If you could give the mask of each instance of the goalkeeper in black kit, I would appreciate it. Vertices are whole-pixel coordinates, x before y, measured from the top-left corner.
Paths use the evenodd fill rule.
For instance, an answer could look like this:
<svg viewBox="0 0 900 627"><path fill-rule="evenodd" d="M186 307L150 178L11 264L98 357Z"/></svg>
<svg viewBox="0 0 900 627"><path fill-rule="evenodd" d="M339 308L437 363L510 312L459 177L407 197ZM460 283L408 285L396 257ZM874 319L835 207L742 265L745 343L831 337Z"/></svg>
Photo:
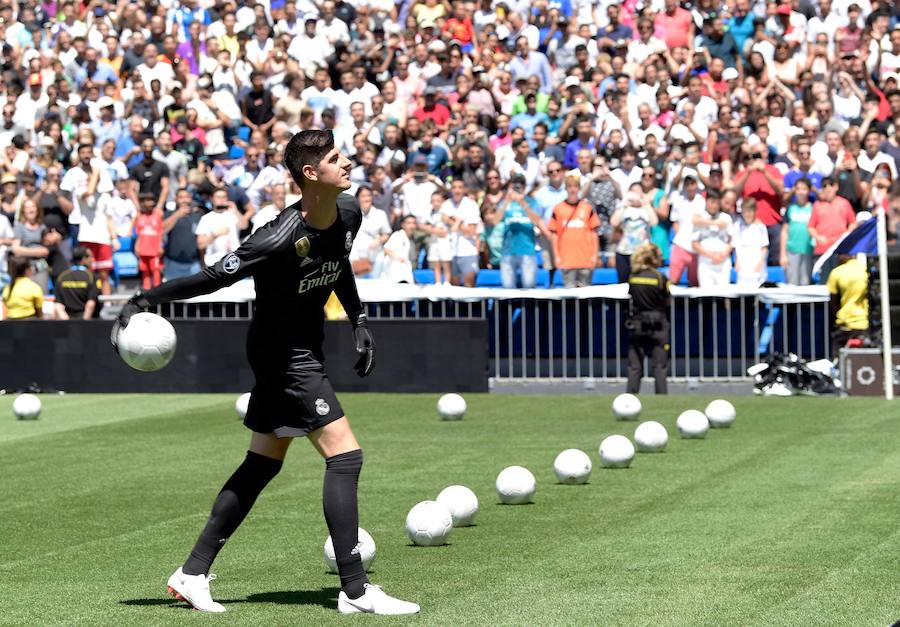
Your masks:
<svg viewBox="0 0 900 627"><path fill-rule="evenodd" d="M324 515L333 540L342 588L337 602L340 613L411 614L419 611L419 605L393 598L368 581L357 547L358 514L357 485L363 459L361 449L323 368L324 306L332 290L338 296L352 323L358 359L355 365L358 375L367 376L374 367L375 345L359 298L348 256L363 216L355 198L341 193L350 187L350 161L336 149L331 131L310 130L297 133L288 143L284 157L290 173L302 190L302 200L281 212L277 218L257 231L238 249L196 275L168 282L148 291L137 293L125 306L113 327L112 343L133 314L158 304L210 293L248 276L255 277L256 306L247 341L248 358L256 379L244 424L252 431L248 455L216 496L210 517L185 562L168 580L168 591L200 611L225 612L225 608L211 598L209 570L217 554L244 519L261 492L279 471L292 440L305 436L326 461L323 495Z"/></svg>

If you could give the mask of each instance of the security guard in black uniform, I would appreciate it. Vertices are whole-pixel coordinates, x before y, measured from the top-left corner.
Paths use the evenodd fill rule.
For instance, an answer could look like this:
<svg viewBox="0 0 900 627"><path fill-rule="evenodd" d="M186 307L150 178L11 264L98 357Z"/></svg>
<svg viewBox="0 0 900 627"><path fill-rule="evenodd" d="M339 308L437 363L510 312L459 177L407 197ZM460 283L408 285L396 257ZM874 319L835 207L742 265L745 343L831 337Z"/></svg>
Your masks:
<svg viewBox="0 0 900 627"><path fill-rule="evenodd" d="M629 331L628 374L627 393L639 393L645 355L649 356L655 379L655 393L667 394L667 377L670 328L669 314L670 304L669 281L657 268L662 264L662 256L658 247L650 242L638 247L632 255L629 291L631 298L629 316L625 325Z"/></svg>

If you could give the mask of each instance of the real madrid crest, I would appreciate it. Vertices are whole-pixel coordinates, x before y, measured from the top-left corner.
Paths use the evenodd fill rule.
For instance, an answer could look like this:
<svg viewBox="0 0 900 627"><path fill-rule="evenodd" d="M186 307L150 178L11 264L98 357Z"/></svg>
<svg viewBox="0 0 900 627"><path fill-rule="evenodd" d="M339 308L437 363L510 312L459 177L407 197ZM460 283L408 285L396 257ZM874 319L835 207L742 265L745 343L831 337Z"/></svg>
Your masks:
<svg viewBox="0 0 900 627"><path fill-rule="evenodd" d="M302 258L307 256L310 250L310 242L308 237L304 236L299 239L294 243L297 256Z"/></svg>
<svg viewBox="0 0 900 627"><path fill-rule="evenodd" d="M346 232L345 244L345 248L348 253L350 251L352 247L353 239L352 235L350 231Z"/></svg>

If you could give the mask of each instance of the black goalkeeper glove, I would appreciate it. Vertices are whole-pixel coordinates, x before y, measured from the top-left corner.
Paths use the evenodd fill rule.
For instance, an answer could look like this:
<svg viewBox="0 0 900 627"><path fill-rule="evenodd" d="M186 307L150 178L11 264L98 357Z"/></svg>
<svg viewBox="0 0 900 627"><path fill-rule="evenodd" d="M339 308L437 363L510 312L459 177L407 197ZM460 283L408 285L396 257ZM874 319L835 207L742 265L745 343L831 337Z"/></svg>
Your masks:
<svg viewBox="0 0 900 627"><path fill-rule="evenodd" d="M120 331L128 325L131 318L134 314L147 310L150 305L143 293L139 291L123 306L118 316L114 322L111 332L110 341L114 349L118 352L117 342Z"/></svg>
<svg viewBox="0 0 900 627"><path fill-rule="evenodd" d="M353 321L353 335L358 358L354 366L354 368L359 377L366 377L371 373L375 365L375 344L374 339L367 325L367 317L365 313L359 313Z"/></svg>

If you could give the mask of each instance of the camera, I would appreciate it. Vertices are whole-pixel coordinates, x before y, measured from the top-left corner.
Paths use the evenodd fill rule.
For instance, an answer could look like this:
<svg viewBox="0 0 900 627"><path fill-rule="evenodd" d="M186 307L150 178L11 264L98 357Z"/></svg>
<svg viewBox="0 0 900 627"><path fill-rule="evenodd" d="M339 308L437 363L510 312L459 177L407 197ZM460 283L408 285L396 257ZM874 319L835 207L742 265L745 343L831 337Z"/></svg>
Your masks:
<svg viewBox="0 0 900 627"><path fill-rule="evenodd" d="M517 193L524 193L526 188L527 184L525 177L521 174L518 173L511 176L510 181L510 186L512 190Z"/></svg>
<svg viewBox="0 0 900 627"><path fill-rule="evenodd" d="M419 183L425 180L427 173L425 172L421 172L417 171L413 173L413 177L416 182Z"/></svg>
<svg viewBox="0 0 900 627"><path fill-rule="evenodd" d="M218 205L215 205L214 209L217 210L223 211L228 209L228 205L222 204Z"/></svg>

